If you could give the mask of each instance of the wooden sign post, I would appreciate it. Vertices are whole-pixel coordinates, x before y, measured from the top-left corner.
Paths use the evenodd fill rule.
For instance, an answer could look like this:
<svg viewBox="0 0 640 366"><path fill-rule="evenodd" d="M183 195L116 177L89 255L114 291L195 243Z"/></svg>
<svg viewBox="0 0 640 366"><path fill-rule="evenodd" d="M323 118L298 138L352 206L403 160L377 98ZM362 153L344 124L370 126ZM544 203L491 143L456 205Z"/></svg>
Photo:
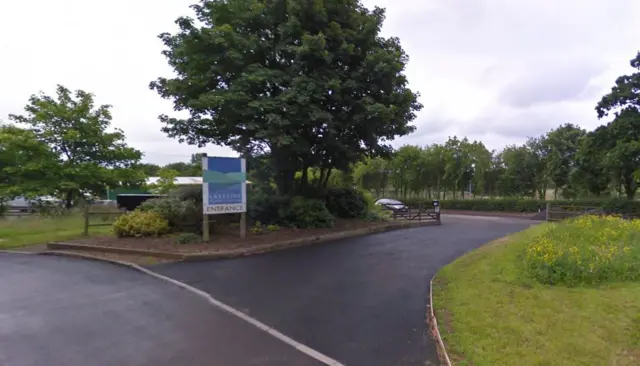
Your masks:
<svg viewBox="0 0 640 366"><path fill-rule="evenodd" d="M202 160L203 178L203 241L210 241L209 222L210 215L239 213L241 214L240 227L240 237L244 239L246 235L246 160L242 158L214 157L203 156Z"/></svg>

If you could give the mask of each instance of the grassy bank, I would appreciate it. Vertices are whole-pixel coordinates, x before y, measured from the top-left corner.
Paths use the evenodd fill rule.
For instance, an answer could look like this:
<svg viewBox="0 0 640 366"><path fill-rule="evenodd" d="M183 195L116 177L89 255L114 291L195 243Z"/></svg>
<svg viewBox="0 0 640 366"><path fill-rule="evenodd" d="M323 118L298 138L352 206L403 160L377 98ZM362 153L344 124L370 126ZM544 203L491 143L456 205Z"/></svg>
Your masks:
<svg viewBox="0 0 640 366"><path fill-rule="evenodd" d="M635 280L639 270L634 264L639 243L635 242L639 225L610 221L596 221L577 223L544 224L492 243L455 261L441 270L433 284L434 307L442 335L453 362L460 365L640 365L640 284Z"/></svg>
<svg viewBox="0 0 640 366"><path fill-rule="evenodd" d="M81 237L83 229L83 217L79 214L59 217L45 217L37 216L4 218L0 218L0 249L7 249L39 244L43 244L52 241L58 241L69 240ZM108 232L112 229L108 227L92 227L89 234L103 234Z"/></svg>

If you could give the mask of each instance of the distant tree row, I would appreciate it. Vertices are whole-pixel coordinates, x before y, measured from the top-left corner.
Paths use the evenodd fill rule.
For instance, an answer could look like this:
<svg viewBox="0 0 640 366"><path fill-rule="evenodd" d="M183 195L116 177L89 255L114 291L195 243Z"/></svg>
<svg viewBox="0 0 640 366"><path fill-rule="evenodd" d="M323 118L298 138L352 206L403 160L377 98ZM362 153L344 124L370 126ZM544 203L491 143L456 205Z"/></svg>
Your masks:
<svg viewBox="0 0 640 366"><path fill-rule="evenodd" d="M414 195L441 198L448 193L450 198L463 197L464 192L477 196L507 196L544 198L548 188L553 187L555 197L559 192L565 197L616 195L634 199L640 180L640 72L619 77L611 91L597 104L596 109L599 118L612 115L611 121L590 132L568 123L537 137L529 138L525 144L507 146L501 151L490 151L480 142L453 137L444 143L422 147L416 146L404 146L397 150L391 159L368 159L356 165L353 177L361 187L377 191L378 195L384 194L384 189L390 187L400 196ZM631 66L640 71L640 53L631 62Z"/></svg>

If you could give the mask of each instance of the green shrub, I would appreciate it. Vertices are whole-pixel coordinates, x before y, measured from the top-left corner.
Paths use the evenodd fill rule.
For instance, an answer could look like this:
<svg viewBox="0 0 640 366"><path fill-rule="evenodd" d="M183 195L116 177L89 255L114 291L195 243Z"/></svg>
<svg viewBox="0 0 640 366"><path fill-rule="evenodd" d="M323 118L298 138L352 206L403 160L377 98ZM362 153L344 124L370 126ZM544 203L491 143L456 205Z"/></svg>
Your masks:
<svg viewBox="0 0 640 366"><path fill-rule="evenodd" d="M360 217L363 221L368 221L372 222L377 221L389 221L391 218L392 212L389 210L377 210L375 211L371 210L373 211L368 211L362 214Z"/></svg>
<svg viewBox="0 0 640 366"><path fill-rule="evenodd" d="M116 219L113 225L114 233L119 237L132 237L159 236L168 233L170 229L168 221L157 213L153 212L134 211L122 215Z"/></svg>
<svg viewBox="0 0 640 366"><path fill-rule="evenodd" d="M182 201L189 200L201 205L203 200L202 196L203 192L202 185L187 185L185 186L178 187L172 190L169 194L170 197L174 197Z"/></svg>
<svg viewBox="0 0 640 366"><path fill-rule="evenodd" d="M258 235L262 234L264 231L265 227L260 221L256 221L254 225L249 231L253 234Z"/></svg>
<svg viewBox="0 0 640 366"><path fill-rule="evenodd" d="M300 228L319 228L332 227L335 222L334 218L328 210L324 202L320 200L304 198L305 197L294 197L288 206L281 206L278 212L279 219L285 226Z"/></svg>
<svg viewBox="0 0 640 366"><path fill-rule="evenodd" d="M280 217L280 210L287 207L291 204L291 198L280 196L271 196L258 194L256 195L252 195L248 202L248 216L251 221L256 222L260 222L264 224L283 224L283 223Z"/></svg>
<svg viewBox="0 0 640 366"><path fill-rule="evenodd" d="M267 225L266 228L267 231L272 232L279 231L280 229L281 228L277 225L271 224L273 225Z"/></svg>
<svg viewBox="0 0 640 366"><path fill-rule="evenodd" d="M259 221L258 220L250 230L251 233L258 235L260 235L266 231L269 232L274 232L279 230L281 228L277 225L264 225Z"/></svg>
<svg viewBox="0 0 640 366"><path fill-rule="evenodd" d="M194 233L182 233L176 237L175 242L178 244L189 244L201 242L202 240L201 236Z"/></svg>
<svg viewBox="0 0 640 366"><path fill-rule="evenodd" d="M360 216L367 210L367 202L363 193L355 189L349 188L331 188L326 191L324 198L326 206L330 213L336 217L345 218L355 218Z"/></svg>
<svg viewBox="0 0 640 366"><path fill-rule="evenodd" d="M531 239L526 246L524 256L526 272L533 278L543 284L564 284L571 285L633 280L640 280L640 224L640 220L627 220L617 217L602 217L587 215L550 225L542 234Z"/></svg>
<svg viewBox="0 0 640 366"><path fill-rule="evenodd" d="M201 207L191 200L182 200L176 196L165 198L160 198L148 200L142 203L137 210L145 212L154 212L160 215L167 220L172 231L179 232L187 231L194 232L199 232L201 229L203 215Z"/></svg>

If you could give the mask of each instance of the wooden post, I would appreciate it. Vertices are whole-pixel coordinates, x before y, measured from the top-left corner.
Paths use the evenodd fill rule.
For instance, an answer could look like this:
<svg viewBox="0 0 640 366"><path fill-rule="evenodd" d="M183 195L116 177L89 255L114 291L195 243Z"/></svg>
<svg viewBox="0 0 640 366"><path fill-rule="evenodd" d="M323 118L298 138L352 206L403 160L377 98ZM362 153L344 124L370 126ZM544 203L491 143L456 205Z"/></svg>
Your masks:
<svg viewBox="0 0 640 366"><path fill-rule="evenodd" d="M207 242L210 240L210 236L209 215L205 214L203 214L202 231L202 236L203 242Z"/></svg>
<svg viewBox="0 0 640 366"><path fill-rule="evenodd" d="M241 214L240 223L240 235L241 239L245 239L246 237L247 220L246 219L246 212L242 212Z"/></svg>
<svg viewBox="0 0 640 366"><path fill-rule="evenodd" d="M210 232L209 217L207 213L203 210L202 234L202 238L203 242L208 242L210 239ZM207 170L207 153L203 153L201 156L201 164L202 164L201 168L202 170L201 174L203 178L203 198L202 196L203 203L203 207L206 206L208 198L204 197L204 190L205 186L204 177L204 171Z"/></svg>
<svg viewBox="0 0 640 366"><path fill-rule="evenodd" d="M549 202L546 203L546 204L545 221L548 222L549 220L549 214L550 208L551 206Z"/></svg>
<svg viewBox="0 0 640 366"><path fill-rule="evenodd" d="M84 217L84 227L83 234L84 236L88 236L89 234L89 223L90 209L90 205L88 202L85 204Z"/></svg>

